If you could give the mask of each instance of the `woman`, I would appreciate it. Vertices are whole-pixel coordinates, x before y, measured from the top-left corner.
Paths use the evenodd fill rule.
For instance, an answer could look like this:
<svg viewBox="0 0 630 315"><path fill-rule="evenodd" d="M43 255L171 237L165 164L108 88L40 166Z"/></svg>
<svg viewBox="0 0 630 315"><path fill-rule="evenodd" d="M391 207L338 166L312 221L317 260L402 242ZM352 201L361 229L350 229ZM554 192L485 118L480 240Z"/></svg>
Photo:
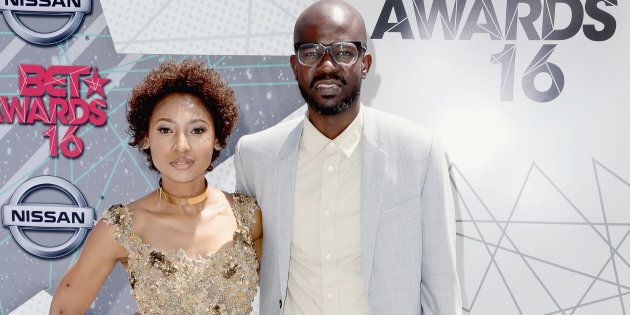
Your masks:
<svg viewBox="0 0 630 315"><path fill-rule="evenodd" d="M228 194L208 185L204 176L227 143L228 137L238 118L238 108L232 91L214 70L208 69L202 61L186 60L179 63L168 61L149 73L142 83L133 89L129 104L128 121L130 125L131 145L140 148L146 155L149 168L158 172L160 176L159 188L138 200L125 205L115 205L108 209L87 238L81 256L62 279L55 293L50 310L51 314L83 314L92 302L116 263L121 262L128 272L133 295L139 314L249 314L256 291L262 231L260 210L252 197L236 194Z"/></svg>

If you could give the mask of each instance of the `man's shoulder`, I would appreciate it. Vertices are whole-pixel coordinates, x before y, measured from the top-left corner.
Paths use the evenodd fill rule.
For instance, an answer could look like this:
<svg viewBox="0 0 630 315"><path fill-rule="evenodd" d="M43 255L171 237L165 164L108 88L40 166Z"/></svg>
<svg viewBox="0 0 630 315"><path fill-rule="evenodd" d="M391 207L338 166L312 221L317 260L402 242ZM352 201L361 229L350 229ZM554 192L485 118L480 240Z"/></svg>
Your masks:
<svg viewBox="0 0 630 315"><path fill-rule="evenodd" d="M408 119L397 115L373 108L366 108L366 114L372 116L374 121L377 125L379 133L388 141L398 142L403 141L413 141L419 144L424 143L430 145L435 135L435 131Z"/></svg>
<svg viewBox="0 0 630 315"><path fill-rule="evenodd" d="M252 149L261 149L268 150L279 149L285 142L289 136L302 121L304 116L298 117L281 122L276 125L261 131L247 135L242 136L239 140L239 144L241 148Z"/></svg>

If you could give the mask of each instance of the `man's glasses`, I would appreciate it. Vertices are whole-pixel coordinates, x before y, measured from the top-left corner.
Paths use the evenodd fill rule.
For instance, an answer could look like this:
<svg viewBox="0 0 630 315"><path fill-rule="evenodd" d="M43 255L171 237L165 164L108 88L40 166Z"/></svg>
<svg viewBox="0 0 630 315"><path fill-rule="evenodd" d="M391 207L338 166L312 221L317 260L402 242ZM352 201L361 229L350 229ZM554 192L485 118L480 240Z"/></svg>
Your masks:
<svg viewBox="0 0 630 315"><path fill-rule="evenodd" d="M366 44L358 41L353 41L351 42L339 42L328 45L324 45L317 43L295 43L294 48L298 60L302 65L309 66L314 66L318 65L327 51L328 51L335 62L340 65L350 65L355 63L362 50L365 51L367 50Z"/></svg>

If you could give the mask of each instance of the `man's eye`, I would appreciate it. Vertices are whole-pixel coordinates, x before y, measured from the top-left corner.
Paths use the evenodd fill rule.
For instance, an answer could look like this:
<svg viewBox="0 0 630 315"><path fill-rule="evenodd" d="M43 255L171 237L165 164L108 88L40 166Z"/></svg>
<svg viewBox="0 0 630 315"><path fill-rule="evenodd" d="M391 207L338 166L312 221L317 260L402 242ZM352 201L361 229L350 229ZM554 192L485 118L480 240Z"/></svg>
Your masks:
<svg viewBox="0 0 630 315"><path fill-rule="evenodd" d="M339 56L352 56L352 53L348 51L341 51L336 54Z"/></svg>
<svg viewBox="0 0 630 315"><path fill-rule="evenodd" d="M195 128L190 131L194 134L202 134L207 130L204 128Z"/></svg>
<svg viewBox="0 0 630 315"><path fill-rule="evenodd" d="M172 131L168 128L165 127L161 127L157 129L158 131L159 132L165 134L165 133L169 133Z"/></svg>

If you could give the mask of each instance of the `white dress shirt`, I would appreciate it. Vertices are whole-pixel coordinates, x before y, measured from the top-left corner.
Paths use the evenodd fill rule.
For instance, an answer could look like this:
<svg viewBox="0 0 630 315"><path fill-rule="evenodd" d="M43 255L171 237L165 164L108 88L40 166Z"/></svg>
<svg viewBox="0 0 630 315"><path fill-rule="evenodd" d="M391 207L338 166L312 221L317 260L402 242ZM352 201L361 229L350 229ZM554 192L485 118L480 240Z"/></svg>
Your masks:
<svg viewBox="0 0 630 315"><path fill-rule="evenodd" d="M370 314L363 276L360 231L361 170L361 143L363 124L363 110L339 136L332 140L325 137L305 116L304 127L299 146L295 188L291 248L287 294L284 311L285 315L302 314Z"/></svg>

